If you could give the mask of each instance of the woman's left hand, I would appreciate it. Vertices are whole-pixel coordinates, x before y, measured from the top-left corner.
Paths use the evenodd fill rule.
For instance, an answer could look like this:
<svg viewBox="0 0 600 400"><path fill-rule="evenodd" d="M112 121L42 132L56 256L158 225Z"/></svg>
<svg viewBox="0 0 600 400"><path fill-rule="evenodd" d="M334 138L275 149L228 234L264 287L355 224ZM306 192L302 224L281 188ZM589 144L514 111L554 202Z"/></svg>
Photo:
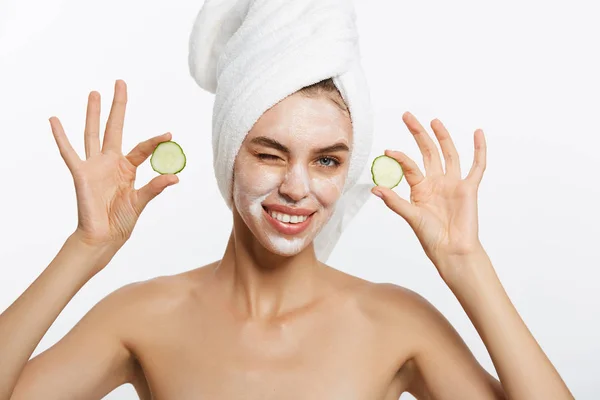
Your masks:
<svg viewBox="0 0 600 400"><path fill-rule="evenodd" d="M474 138L475 155L471 170L465 179L461 178L459 155L448 132L442 123L436 119L431 122L431 126L440 145L445 162L445 172L437 147L427 132L412 114L406 112L402 119L415 139L424 158L425 176L414 161L402 152L387 150L385 154L397 160L403 168L405 178L411 189L410 202L397 195L394 191L378 185L372 189L374 194L379 193L387 206L407 221L416 234L426 253L444 280L451 279L448 275L457 273L454 268L456 264L451 261L480 253L483 249L479 240L478 231L477 193L486 165L486 146L483 132L479 129L475 131ZM452 271L445 270L445 265L453 264Z"/></svg>

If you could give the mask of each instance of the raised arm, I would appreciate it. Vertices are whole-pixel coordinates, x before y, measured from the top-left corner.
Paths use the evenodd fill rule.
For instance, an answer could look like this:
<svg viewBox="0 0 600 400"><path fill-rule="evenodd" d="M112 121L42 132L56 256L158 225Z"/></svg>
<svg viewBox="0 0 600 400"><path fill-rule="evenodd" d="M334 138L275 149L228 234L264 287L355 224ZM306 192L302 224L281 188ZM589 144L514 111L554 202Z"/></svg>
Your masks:
<svg viewBox="0 0 600 400"><path fill-rule="evenodd" d="M107 297L98 304L58 343L28 362L29 357L49 327L64 307L89 278L88 272L98 268L111 255L82 243L74 233L66 242L54 260L21 297L2 315L0 341L2 348L2 389L9 389L16 384L13 393L4 392L1 399L99 399L117 387L129 381L134 365L129 353L120 340L120 330L125 327L119 323L120 315L116 303L125 300L119 290Z"/></svg>
<svg viewBox="0 0 600 400"><path fill-rule="evenodd" d="M77 197L78 213L78 225L56 256L44 271L16 301L0 315L0 400L17 399L63 399L98 398L123 382L131 366L129 354L118 338L119 321L116 313L111 312L120 296L116 293L101 302L59 343L33 360L27 362L43 336L66 305L86 282L105 267L130 236L141 213L148 203L168 186L178 182L175 175L163 175L156 177L138 190L134 189L136 168L146 160L158 144L171 138L170 132L139 143L126 157L121 153L122 135L127 97L125 81L116 81L115 93L101 148L99 136L100 95L93 91L89 97L85 130L85 160L81 160L69 142L58 119L54 117L50 119L51 128L62 157L73 177Z"/></svg>
<svg viewBox="0 0 600 400"><path fill-rule="evenodd" d="M376 187L372 191L382 198L389 207L408 222L442 278L457 298L479 334L491 357L499 377L502 391L478 366L462 341L444 318L422 302L423 336L415 360L427 393L439 400L460 398L528 400L541 399L571 400L573 396L552 364L523 322L504 290L479 239L478 227L477 194L486 166L486 147L483 131L477 130L474 137L475 154L473 164L466 178L462 179L459 156L448 132L439 120L432 121L431 126L439 143L445 162L444 168L436 145L415 117L407 112L402 118L414 137L423 156L425 175L413 160L401 152L386 151L387 155L394 158L401 164L411 191L409 202L388 188Z"/></svg>

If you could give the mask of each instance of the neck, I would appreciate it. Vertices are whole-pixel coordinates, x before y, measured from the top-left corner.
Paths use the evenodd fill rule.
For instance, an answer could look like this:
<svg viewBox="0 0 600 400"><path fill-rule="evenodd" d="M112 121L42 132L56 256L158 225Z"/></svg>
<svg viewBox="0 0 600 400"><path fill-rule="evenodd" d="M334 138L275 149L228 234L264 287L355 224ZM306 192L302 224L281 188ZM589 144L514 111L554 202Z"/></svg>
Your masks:
<svg viewBox="0 0 600 400"><path fill-rule="evenodd" d="M293 256L280 256L269 251L262 246L244 224L235 223L224 255L217 269L217 274L226 282L235 307L250 318L265 319L273 318L306 305L319 295L317 284L319 274L323 273L325 267L316 258L312 243L299 253Z"/></svg>

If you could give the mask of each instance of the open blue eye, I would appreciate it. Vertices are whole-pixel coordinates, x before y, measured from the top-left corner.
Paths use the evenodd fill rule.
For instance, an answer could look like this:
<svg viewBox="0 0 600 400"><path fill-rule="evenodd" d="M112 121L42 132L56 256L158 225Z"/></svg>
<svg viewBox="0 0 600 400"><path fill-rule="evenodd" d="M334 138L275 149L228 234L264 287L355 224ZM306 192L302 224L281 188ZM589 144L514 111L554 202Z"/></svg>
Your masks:
<svg viewBox="0 0 600 400"><path fill-rule="evenodd" d="M340 164L339 161L331 157L321 157L319 160L320 165L324 166L325 167L335 167L339 165Z"/></svg>

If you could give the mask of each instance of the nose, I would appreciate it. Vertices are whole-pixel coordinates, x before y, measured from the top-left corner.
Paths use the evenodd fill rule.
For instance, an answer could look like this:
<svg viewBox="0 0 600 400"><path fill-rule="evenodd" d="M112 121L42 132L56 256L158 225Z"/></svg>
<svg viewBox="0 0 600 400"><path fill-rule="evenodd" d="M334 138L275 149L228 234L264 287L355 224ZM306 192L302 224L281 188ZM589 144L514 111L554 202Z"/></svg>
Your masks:
<svg viewBox="0 0 600 400"><path fill-rule="evenodd" d="M293 202L298 202L308 196L310 188L309 178L307 169L303 166L299 164L294 164L287 172L279 189L279 193L287 200Z"/></svg>

